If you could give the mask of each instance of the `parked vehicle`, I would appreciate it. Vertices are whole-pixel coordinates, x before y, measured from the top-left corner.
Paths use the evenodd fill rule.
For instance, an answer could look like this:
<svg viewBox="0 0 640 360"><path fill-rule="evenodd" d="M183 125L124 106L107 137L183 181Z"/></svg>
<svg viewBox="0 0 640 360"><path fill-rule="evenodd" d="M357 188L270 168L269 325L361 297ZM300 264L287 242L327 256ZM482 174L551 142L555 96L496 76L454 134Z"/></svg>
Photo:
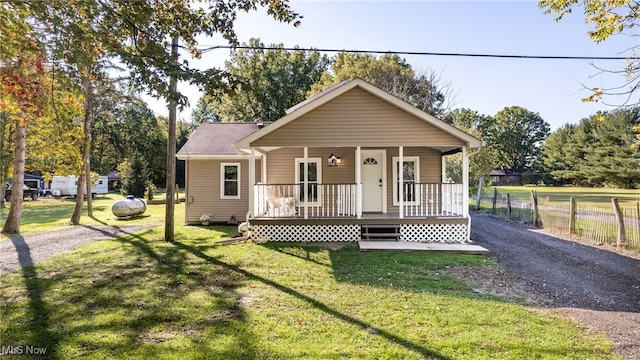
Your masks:
<svg viewBox="0 0 640 360"><path fill-rule="evenodd" d="M25 184L24 186L23 184L23 197L29 197L33 200L37 200L39 196L40 192L40 189L36 188L32 188ZM5 201L9 202L11 200L12 190L12 185L8 185L6 189L5 190Z"/></svg>
<svg viewBox="0 0 640 360"><path fill-rule="evenodd" d="M50 189L46 190L44 196L55 197L77 197L77 183L78 179L77 176L53 176L51 183ZM92 198L100 194L108 194L108 178L105 176L100 176L93 185L91 189Z"/></svg>

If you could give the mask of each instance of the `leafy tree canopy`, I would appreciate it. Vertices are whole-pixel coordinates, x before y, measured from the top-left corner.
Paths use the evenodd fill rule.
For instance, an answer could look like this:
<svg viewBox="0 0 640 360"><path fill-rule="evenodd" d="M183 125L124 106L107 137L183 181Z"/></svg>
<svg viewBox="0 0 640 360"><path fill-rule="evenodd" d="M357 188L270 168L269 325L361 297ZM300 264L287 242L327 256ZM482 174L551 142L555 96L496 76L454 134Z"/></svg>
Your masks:
<svg viewBox="0 0 640 360"><path fill-rule="evenodd" d="M272 121L284 116L286 109L304 100L307 93L313 84L319 80L327 65L327 58L316 51L295 50L291 51L285 50L283 44L271 45L266 49L259 39L253 38L248 43L242 45L249 47L236 50L232 52L231 59L225 63L225 72L238 82L230 91L222 90L202 97L192 115L193 120L200 123L207 121L241 122L248 121Z"/></svg>
<svg viewBox="0 0 640 360"><path fill-rule="evenodd" d="M324 73L319 82L312 87L310 95L320 92L333 85L345 80L351 80L357 78L361 78L384 90L433 115L438 116L444 112L445 95L449 93L448 84L443 83L439 75L432 72L419 72L414 69L405 60L396 55L385 54L379 58L369 54L340 52L331 59L330 71Z"/></svg>
<svg viewBox="0 0 640 360"><path fill-rule="evenodd" d="M447 123L480 139L484 138L482 130L485 123L493 121L492 117L478 113L477 111L469 109L456 109L445 114L442 118ZM485 146L472 155L469 162L469 174L470 180L473 184L481 177L487 177L491 171L496 168L496 157L491 153L492 148ZM462 160L461 154L450 155L445 158L447 163L447 177L454 181L461 182L462 180L461 166Z"/></svg>
<svg viewBox="0 0 640 360"><path fill-rule="evenodd" d="M484 122L481 125L481 131L487 144L496 158L496 166L512 169L521 168L532 168L535 162L540 154L541 144L550 132L550 125L544 121L539 114L518 106L510 106L501 110L494 116L492 121Z"/></svg>

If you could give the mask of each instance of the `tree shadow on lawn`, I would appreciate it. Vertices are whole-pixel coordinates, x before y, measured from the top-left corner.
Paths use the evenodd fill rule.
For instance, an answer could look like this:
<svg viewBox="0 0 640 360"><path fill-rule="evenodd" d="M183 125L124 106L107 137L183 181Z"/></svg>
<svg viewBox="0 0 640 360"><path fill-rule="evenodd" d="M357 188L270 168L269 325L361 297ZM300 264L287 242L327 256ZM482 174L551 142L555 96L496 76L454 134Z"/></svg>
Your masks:
<svg viewBox="0 0 640 360"><path fill-rule="evenodd" d="M206 254L199 248L176 242L174 245L179 249L185 250L215 266L221 267L252 280L260 282L305 302L317 309L331 316L358 327L363 330L382 337L389 341L405 348L408 350L416 352L427 358L442 359L449 359L446 356L400 337L385 330L379 328L341 312L319 301L296 290L284 285L246 270L238 266L226 263ZM319 247L317 251L323 251Z"/></svg>
<svg viewBox="0 0 640 360"><path fill-rule="evenodd" d="M12 235L7 237L9 237L14 246L18 251L18 259L21 266L21 272L28 299L28 308L26 314L27 327L30 329L29 334L19 343L7 343L5 335L2 340L3 352L6 347L11 346L20 347L24 350L26 346L32 346L38 348L44 349L48 359L59 359L60 357L56 351L56 346L59 340L58 334L51 330L51 322L47 305L43 297L43 295L51 284L40 279L37 268L33 264L33 260L27 243L22 235ZM3 294L2 302L4 305L5 301Z"/></svg>
<svg viewBox="0 0 640 360"><path fill-rule="evenodd" d="M50 359L81 356L128 358L153 358L186 352L191 357L214 356L220 358L255 358L259 352L256 346L257 340L247 324L237 288L243 281L242 275L224 266L212 266L187 252L177 251L173 245L156 240L153 245L141 234L128 234L113 241L122 245L128 254L119 261L113 261L114 257L101 258L99 250L61 263L34 267L29 251L21 253L20 260L26 291L27 315L19 315L21 304L9 304L14 318L24 317L25 321L19 321L12 330L6 329L2 345L43 347L47 349L46 356ZM16 247L27 247L22 236L13 240ZM223 345L214 340L219 337L227 339ZM113 251L123 251L122 247L117 246Z"/></svg>
<svg viewBox="0 0 640 360"><path fill-rule="evenodd" d="M506 301L498 297L473 292L472 288L466 283L453 276L441 273L437 270L460 265L480 266L486 262L486 258L477 256L454 254L429 254L413 252L360 252L355 244L343 244L339 246L332 244L313 244L265 243L263 246L275 251L324 266L331 267L336 281L359 285L386 287L404 291L417 292L427 292L439 295L446 295L479 300ZM318 259L324 259L327 252L329 260L327 264Z"/></svg>

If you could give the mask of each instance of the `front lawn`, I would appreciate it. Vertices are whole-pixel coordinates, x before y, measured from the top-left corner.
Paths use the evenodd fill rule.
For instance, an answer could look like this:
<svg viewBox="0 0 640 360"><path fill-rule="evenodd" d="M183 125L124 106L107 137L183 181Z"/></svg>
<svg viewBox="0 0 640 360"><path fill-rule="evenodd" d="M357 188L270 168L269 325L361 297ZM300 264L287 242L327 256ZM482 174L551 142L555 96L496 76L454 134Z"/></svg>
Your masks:
<svg viewBox="0 0 640 360"><path fill-rule="evenodd" d="M75 208L75 199L53 198L41 198L35 201L29 200L24 200L20 230L22 234L30 234L40 232L54 231L68 225ZM165 205L148 205L144 215L130 219L118 219L112 212L112 206L115 201L126 198L122 195L113 193L98 196L92 200L93 216L88 218L86 200L84 204L81 224L89 226L112 225L118 226L129 225L162 225L164 221ZM0 228L4 223L10 207L8 202L6 208L0 208ZM184 214L184 202L175 205L177 214ZM155 198L160 199L164 194L157 194ZM176 221L181 222L182 218Z"/></svg>
<svg viewBox="0 0 640 360"><path fill-rule="evenodd" d="M0 340L3 349L32 346L46 349L47 358L134 359L353 359L425 359L567 358L588 359L614 358L611 343L574 323L474 292L468 285L437 270L459 265L472 266L481 272L491 262L483 256L376 252L361 253L352 245L335 251L319 246L296 244L257 244L219 245L214 241L235 232L235 227L200 227L178 226L175 244L165 242L160 228L117 239L94 242L33 267L0 276L1 311ZM24 354L10 358L27 358Z"/></svg>

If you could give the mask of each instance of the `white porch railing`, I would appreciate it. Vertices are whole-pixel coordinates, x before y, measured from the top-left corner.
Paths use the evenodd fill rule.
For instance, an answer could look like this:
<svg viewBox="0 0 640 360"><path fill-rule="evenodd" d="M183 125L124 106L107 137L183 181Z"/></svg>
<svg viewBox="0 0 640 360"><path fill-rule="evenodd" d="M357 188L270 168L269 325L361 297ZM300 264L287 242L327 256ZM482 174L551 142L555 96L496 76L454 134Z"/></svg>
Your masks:
<svg viewBox="0 0 640 360"><path fill-rule="evenodd" d="M403 188L404 200L403 212L405 217L452 216L463 216L464 212L464 203L463 184L435 183L405 183Z"/></svg>
<svg viewBox="0 0 640 360"><path fill-rule="evenodd" d="M404 190L403 213L404 217L458 217L464 214L464 203L463 184L417 183L404 183ZM254 218L305 218L304 184L255 184L254 189ZM308 218L357 218L357 184L321 184L309 183L307 187L308 195L308 202L306 206Z"/></svg>
<svg viewBox="0 0 640 360"><path fill-rule="evenodd" d="M294 217L303 218L305 213L305 207L309 218L333 218L356 217L357 213L356 198L357 184L323 184L309 183L307 187L308 191L308 202L305 206L304 184L256 184L254 188L255 193L254 218L287 218Z"/></svg>

